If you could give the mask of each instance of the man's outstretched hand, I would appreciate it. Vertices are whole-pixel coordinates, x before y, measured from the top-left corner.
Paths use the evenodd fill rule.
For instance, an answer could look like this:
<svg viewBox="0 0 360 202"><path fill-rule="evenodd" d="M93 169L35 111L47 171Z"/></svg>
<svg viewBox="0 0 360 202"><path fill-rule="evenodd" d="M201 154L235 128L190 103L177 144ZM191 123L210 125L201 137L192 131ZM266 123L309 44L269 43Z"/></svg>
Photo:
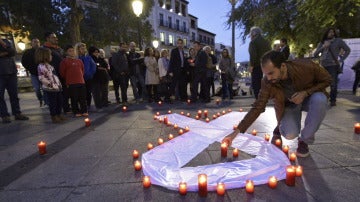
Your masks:
<svg viewBox="0 0 360 202"><path fill-rule="evenodd" d="M233 139L241 132L237 129L230 134L225 137L222 141L223 144L225 142L228 146L229 147L231 146Z"/></svg>

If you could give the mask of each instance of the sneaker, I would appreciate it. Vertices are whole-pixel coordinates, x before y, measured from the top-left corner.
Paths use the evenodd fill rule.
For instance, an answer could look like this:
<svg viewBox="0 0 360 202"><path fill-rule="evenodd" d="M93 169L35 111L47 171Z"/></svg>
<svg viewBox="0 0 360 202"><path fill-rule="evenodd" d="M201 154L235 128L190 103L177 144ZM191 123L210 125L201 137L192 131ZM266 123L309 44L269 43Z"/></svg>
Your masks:
<svg viewBox="0 0 360 202"><path fill-rule="evenodd" d="M11 120L9 116L4 116L6 117L2 117L2 122L5 123L11 123Z"/></svg>
<svg viewBox="0 0 360 202"><path fill-rule="evenodd" d="M21 114L17 114L16 116L15 114L15 120L29 120L29 117L25 116Z"/></svg>
<svg viewBox="0 0 360 202"><path fill-rule="evenodd" d="M297 151L296 154L298 157L306 157L310 155L309 151L308 146L305 142L299 140L298 145Z"/></svg>

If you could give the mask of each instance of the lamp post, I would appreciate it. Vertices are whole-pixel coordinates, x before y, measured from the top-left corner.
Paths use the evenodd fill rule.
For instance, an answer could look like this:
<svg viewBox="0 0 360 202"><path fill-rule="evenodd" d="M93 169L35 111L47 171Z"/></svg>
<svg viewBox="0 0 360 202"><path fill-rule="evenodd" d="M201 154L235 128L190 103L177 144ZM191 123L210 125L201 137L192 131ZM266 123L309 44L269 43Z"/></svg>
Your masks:
<svg viewBox="0 0 360 202"><path fill-rule="evenodd" d="M232 7L231 10L231 18L232 34L232 49L231 53L232 55L233 63L235 63L235 23L234 14L235 6L238 1L239 0L229 0L229 3L230 1Z"/></svg>
<svg viewBox="0 0 360 202"><path fill-rule="evenodd" d="M140 25L141 21L140 16L142 14L143 6L143 2L139 0L135 0L132 2L132 6L134 14L139 18L138 21L138 39L139 49L142 50L142 41L141 36Z"/></svg>

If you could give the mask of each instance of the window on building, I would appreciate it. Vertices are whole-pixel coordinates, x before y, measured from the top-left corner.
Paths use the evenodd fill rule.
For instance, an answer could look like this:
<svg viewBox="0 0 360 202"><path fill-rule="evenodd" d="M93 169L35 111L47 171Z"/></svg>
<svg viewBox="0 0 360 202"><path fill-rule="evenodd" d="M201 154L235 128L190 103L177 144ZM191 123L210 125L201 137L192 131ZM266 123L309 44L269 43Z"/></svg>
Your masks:
<svg viewBox="0 0 360 202"><path fill-rule="evenodd" d="M176 1L175 4L175 13L178 14L180 13L180 5L179 1Z"/></svg>
<svg viewBox="0 0 360 202"><path fill-rule="evenodd" d="M191 37L192 42L193 41L197 40L196 39L196 35L193 31Z"/></svg>
<svg viewBox="0 0 360 202"><path fill-rule="evenodd" d="M164 26L164 16L161 12L159 15L159 20L160 26Z"/></svg>
<svg viewBox="0 0 360 202"><path fill-rule="evenodd" d="M195 28L194 29L196 28L196 24L195 20L191 19L191 28Z"/></svg>
<svg viewBox="0 0 360 202"><path fill-rule="evenodd" d="M183 16L187 16L186 13L187 13L186 10L187 6L186 8L186 4L181 4L182 9L181 10Z"/></svg>
<svg viewBox="0 0 360 202"><path fill-rule="evenodd" d="M187 47L188 43L186 38L184 38L183 41L184 47Z"/></svg>
<svg viewBox="0 0 360 202"><path fill-rule="evenodd" d="M169 10L171 9L171 0L166 0L166 9Z"/></svg>
<svg viewBox="0 0 360 202"><path fill-rule="evenodd" d="M173 35L170 34L168 37L169 39L168 43L169 41L169 45L173 45L174 43L173 42L174 38L173 40Z"/></svg>
<svg viewBox="0 0 360 202"><path fill-rule="evenodd" d="M177 18L176 23L176 30L180 31L180 22Z"/></svg>
<svg viewBox="0 0 360 202"><path fill-rule="evenodd" d="M163 8L164 7L165 7L164 1L162 0L158 0L158 2L159 6Z"/></svg>
<svg viewBox="0 0 360 202"><path fill-rule="evenodd" d="M168 19L168 27L171 28L172 28L172 17L169 16Z"/></svg>
<svg viewBox="0 0 360 202"><path fill-rule="evenodd" d="M214 39L212 37L211 41L211 45L214 45Z"/></svg>
<svg viewBox="0 0 360 202"><path fill-rule="evenodd" d="M183 22L183 27L182 31L185 32L187 32L186 22Z"/></svg>
<svg viewBox="0 0 360 202"><path fill-rule="evenodd" d="M160 40L161 42L165 42L165 33L164 32L160 32Z"/></svg>
<svg viewBox="0 0 360 202"><path fill-rule="evenodd" d="M203 42L203 36L199 34L199 41L202 42Z"/></svg>

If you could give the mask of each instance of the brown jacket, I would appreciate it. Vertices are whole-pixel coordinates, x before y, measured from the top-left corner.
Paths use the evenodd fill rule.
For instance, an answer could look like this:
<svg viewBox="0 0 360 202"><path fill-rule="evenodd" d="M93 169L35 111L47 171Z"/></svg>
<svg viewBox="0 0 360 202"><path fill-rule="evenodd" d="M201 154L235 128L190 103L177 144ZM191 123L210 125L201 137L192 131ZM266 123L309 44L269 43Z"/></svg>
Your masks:
<svg viewBox="0 0 360 202"><path fill-rule="evenodd" d="M291 78L296 92L305 91L310 95L316 92L324 92L328 96L325 90L331 83L331 77L329 73L321 66L308 59L296 59L298 60L288 61L285 62L288 70L288 74ZM278 123L281 120L284 112L285 104L286 99L282 87L278 84L269 83L265 76L262 80L261 87L258 99L254 102L250 110L239 124L238 128L243 134L265 109L267 103L269 99L273 99L276 116Z"/></svg>

